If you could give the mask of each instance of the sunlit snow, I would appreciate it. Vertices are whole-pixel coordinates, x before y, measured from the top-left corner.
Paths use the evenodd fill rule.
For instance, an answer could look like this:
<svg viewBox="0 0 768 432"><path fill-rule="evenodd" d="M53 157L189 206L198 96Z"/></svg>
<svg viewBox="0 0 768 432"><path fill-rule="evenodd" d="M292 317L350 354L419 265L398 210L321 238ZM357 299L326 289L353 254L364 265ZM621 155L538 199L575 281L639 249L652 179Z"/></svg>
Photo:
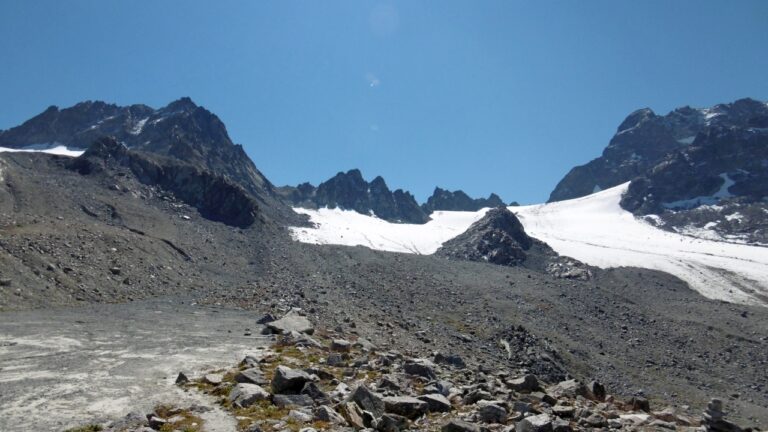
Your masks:
<svg viewBox="0 0 768 432"><path fill-rule="evenodd" d="M677 276L689 283L691 287L706 297L739 303L765 305L768 294L768 248L700 239L661 230L623 210L619 205L620 198L628 183L586 197L554 203L510 208L518 216L530 235L546 242L559 253L602 268L630 266L661 270ZM308 214L315 228L295 227L291 228L293 238L298 241L317 244L359 245L379 250L409 253L432 254L444 242L463 232L475 221L481 218L488 209L475 212L455 212L441 211L433 213L429 223L421 225L391 223L351 211L332 209L309 210L296 208L297 213Z"/></svg>
<svg viewBox="0 0 768 432"><path fill-rule="evenodd" d="M83 154L85 150L76 149L56 143L51 144L40 144L32 145L17 149L13 148L0 147L0 153L5 152L38 152L64 156L77 157Z"/></svg>

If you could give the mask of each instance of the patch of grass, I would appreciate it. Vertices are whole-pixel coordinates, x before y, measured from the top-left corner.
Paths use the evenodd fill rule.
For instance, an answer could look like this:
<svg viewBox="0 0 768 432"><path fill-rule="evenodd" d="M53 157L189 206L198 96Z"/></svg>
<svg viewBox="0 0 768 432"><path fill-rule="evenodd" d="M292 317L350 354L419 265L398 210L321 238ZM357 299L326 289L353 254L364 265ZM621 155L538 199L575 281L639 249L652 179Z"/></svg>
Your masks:
<svg viewBox="0 0 768 432"><path fill-rule="evenodd" d="M238 420L238 429L243 430L258 420L278 420L288 415L289 411L287 408L280 408L267 401L260 401L255 404L246 408L238 408L230 407L230 410Z"/></svg>

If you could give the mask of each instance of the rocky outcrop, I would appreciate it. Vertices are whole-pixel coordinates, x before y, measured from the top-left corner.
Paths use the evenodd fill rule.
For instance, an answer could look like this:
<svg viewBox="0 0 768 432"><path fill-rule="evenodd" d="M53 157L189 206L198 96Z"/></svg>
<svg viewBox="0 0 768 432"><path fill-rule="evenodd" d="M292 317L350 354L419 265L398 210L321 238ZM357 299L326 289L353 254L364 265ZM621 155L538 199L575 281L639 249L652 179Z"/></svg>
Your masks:
<svg viewBox="0 0 768 432"><path fill-rule="evenodd" d="M711 135L714 130L731 129L751 133L768 128L768 104L750 99L742 99L729 104L721 104L710 108L700 109L685 107L677 109L664 116L658 115L648 108L636 111L628 116L620 126L601 156L584 165L573 168L558 184L549 197L550 202L580 197L621 184L643 175L656 166L672 153L698 143L701 135Z"/></svg>
<svg viewBox="0 0 768 432"><path fill-rule="evenodd" d="M322 183L316 188L307 182L295 187L283 187L278 189L279 194L285 199L297 206L313 208L338 208L355 211L362 214L372 214L382 219L393 222L422 224L429 220L428 216L417 203L413 196L409 193L400 189L391 191L382 177L378 176L370 182L366 181L359 170L353 169L345 173L340 172L330 179Z"/></svg>
<svg viewBox="0 0 768 432"><path fill-rule="evenodd" d="M0 132L0 146L14 148L56 143L74 148L87 149L95 140L109 135L130 149L177 159L199 171L206 170L239 186L247 192L277 219L289 223L299 223L299 218L276 196L273 186L256 167L240 145L234 144L230 138L223 122L214 114L193 102L190 98L184 97L157 110L144 105L119 106L98 101L86 101L64 109L53 106L19 126Z"/></svg>
<svg viewBox="0 0 768 432"><path fill-rule="evenodd" d="M121 168L127 168L141 183L155 185L171 193L187 204L196 208L205 218L240 227L247 227L258 221L264 221L259 205L243 188L227 179L204 169L170 158L159 157L148 153L130 150L112 138L102 138L95 141L83 155L69 162L69 168L85 175L113 172Z"/></svg>
<svg viewBox="0 0 768 432"><path fill-rule="evenodd" d="M450 191L436 187L433 193L421 207L426 214L430 214L434 211L444 210L449 211L475 211L485 208L504 206L504 203L498 195L491 193L488 198L470 198L467 194L460 190L454 191Z"/></svg>
<svg viewBox="0 0 768 432"><path fill-rule="evenodd" d="M656 214L668 210L685 210L704 205L716 204L723 200L738 199L741 203L758 202L768 199L768 129L744 129L732 127L712 127L699 134L691 145L674 151L631 182L621 201L622 207L636 214Z"/></svg>
<svg viewBox="0 0 768 432"><path fill-rule="evenodd" d="M514 214L505 207L498 207L488 211L483 218L473 224L462 234L446 242L436 251L435 255L453 259L486 262L494 264L510 266L523 266L548 273L560 278L589 279L591 274L586 265L570 258L560 256L545 243L531 237L526 233L523 226Z"/></svg>

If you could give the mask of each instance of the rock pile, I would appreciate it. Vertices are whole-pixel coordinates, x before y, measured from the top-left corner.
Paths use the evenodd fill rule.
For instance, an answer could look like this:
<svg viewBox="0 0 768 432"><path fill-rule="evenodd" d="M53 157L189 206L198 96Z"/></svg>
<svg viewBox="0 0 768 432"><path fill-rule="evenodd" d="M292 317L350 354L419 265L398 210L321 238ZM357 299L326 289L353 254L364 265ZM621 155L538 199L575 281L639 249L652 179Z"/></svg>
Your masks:
<svg viewBox="0 0 768 432"><path fill-rule="evenodd" d="M250 432L291 431L352 431L356 430L390 432L407 431L476 432L484 431L561 432L592 430L634 431L639 430L663 430L736 432L743 430L724 419L721 401L713 399L701 419L685 416L670 407L655 412L646 398L637 396L623 401L607 393L604 386L594 380L588 384L576 379L547 384L532 374L515 375L503 370L496 371L467 365L460 356L436 353L431 358L413 357L405 353L379 349L366 341L342 339L343 335L309 325L300 332L294 329L276 334L273 346L243 359L236 368L208 373L197 379L178 379L176 384L189 391L201 391L215 397L220 406L236 419L240 430ZM151 430L174 430L169 424L186 424L186 430L200 430L193 409L177 410L170 417L156 412L131 423L127 420L115 423L108 431L147 432ZM292 322L304 317L294 309L285 318L267 323Z"/></svg>

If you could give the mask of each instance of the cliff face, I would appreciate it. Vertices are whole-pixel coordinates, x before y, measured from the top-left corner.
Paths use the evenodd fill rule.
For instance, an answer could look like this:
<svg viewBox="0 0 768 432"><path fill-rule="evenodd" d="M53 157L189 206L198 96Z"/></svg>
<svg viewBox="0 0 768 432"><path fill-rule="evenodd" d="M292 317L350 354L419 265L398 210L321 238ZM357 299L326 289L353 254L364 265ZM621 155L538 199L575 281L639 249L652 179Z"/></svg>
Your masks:
<svg viewBox="0 0 768 432"><path fill-rule="evenodd" d="M239 227L247 227L258 221L265 222L258 204L243 188L227 179L211 172L170 158L155 157L150 154L130 150L111 138L100 138L84 154L69 163L69 168L75 170L84 175L89 175L107 171L113 171L119 168L128 168L141 183L155 185L173 194L187 204L196 208L206 218Z"/></svg>
<svg viewBox="0 0 768 432"><path fill-rule="evenodd" d="M664 116L657 115L649 109L641 109L629 115L622 123L601 156L584 165L573 168L558 184L551 194L549 202L558 201L584 196L599 190L615 186L645 175L669 156L699 142L697 136L709 136L719 130L732 129L744 133L768 128L768 104L750 99L742 99L729 104L721 104L710 108L698 109L687 107L677 109Z"/></svg>

